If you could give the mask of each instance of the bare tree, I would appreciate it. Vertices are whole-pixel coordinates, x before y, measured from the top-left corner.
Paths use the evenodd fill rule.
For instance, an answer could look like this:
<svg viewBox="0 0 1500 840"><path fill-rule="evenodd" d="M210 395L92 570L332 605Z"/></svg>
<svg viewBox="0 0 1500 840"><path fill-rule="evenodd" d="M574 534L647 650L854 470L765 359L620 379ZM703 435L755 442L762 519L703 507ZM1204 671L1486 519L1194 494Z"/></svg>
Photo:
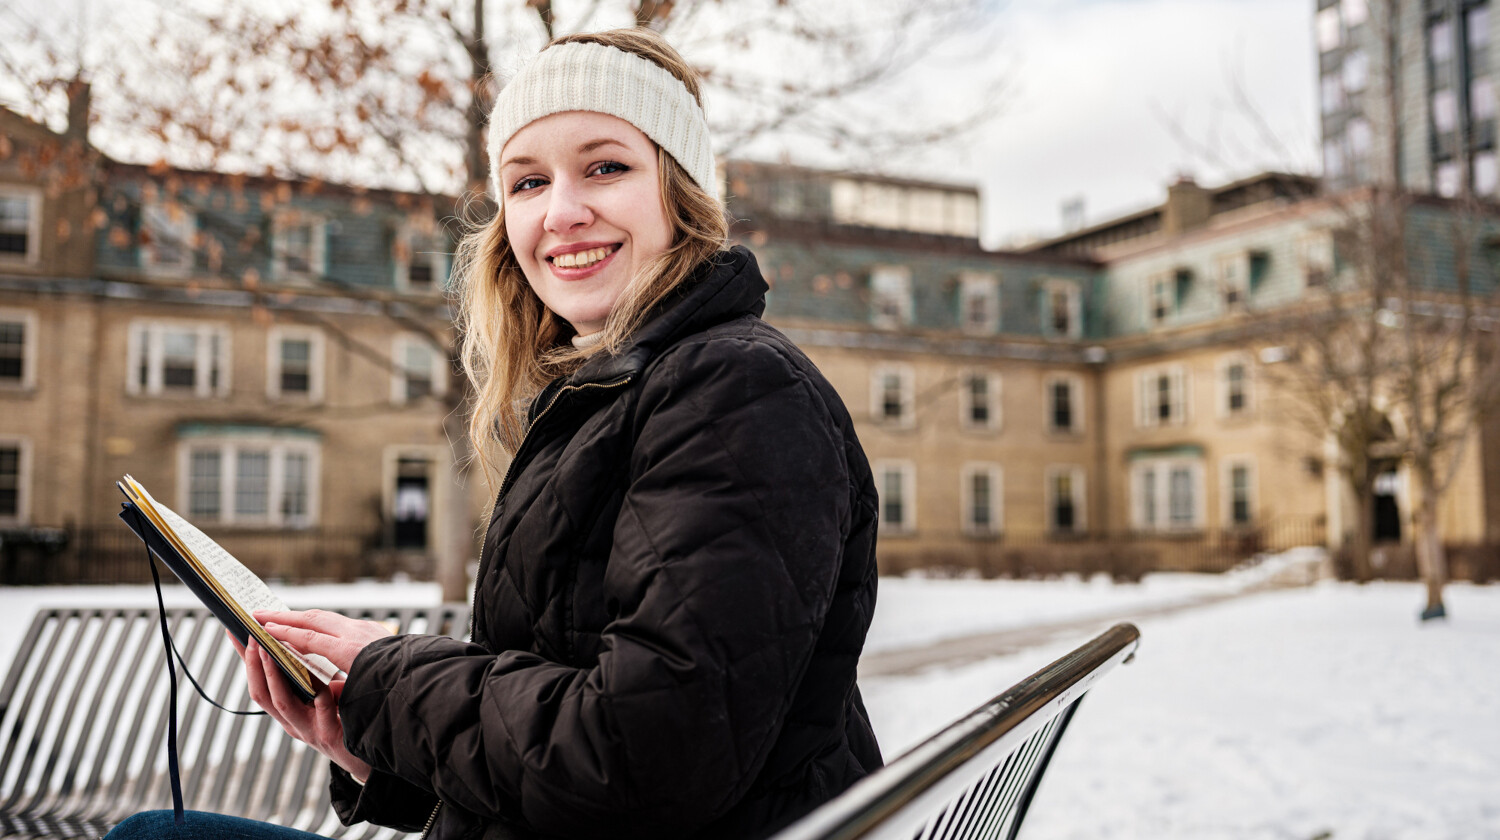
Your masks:
<svg viewBox="0 0 1500 840"><path fill-rule="evenodd" d="M246 2L205 2L135 7L155 24L114 27L92 34L92 52L84 48L85 21L76 23L76 49L54 44L48 25L14 11L0 19L0 45L40 44L29 51L0 47L0 60L25 92L12 102L21 113L46 122L60 106L56 92L69 82L96 79L96 137L130 157L195 169L257 172L314 182L325 180L459 196L453 213L474 223L493 212L483 134L489 106L511 68L553 36L603 26L640 25L666 31L704 75L721 153L733 152L768 134L791 135L836 148L898 149L940 140L983 123L996 109L999 79L975 80L968 108L920 119L884 108L872 119L868 103L945 42L983 30L990 16L981 0L752 0L731 6L714 0L327 0L277 10ZM438 573L447 600L462 598L475 527L467 505L448 505ZM461 471L471 459L462 417L468 385L454 364L443 425Z"/></svg>

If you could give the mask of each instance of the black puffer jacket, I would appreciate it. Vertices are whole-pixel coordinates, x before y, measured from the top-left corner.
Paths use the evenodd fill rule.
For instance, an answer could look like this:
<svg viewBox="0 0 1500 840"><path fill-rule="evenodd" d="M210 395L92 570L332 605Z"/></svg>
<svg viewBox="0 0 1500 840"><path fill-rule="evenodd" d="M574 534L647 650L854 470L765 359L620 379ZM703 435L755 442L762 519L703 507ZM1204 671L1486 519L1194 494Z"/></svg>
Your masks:
<svg viewBox="0 0 1500 840"><path fill-rule="evenodd" d="M880 766L881 758L855 685L855 669L875 604L876 493L850 418L835 391L796 346L760 319L767 287L747 250L720 253L645 326L623 354L594 357L572 376L548 386L532 407L532 426L508 473L487 533L476 591L473 643L415 635L374 642L355 661L340 704L348 748L377 770L362 791L336 772L333 792L341 817L421 829L439 798L433 838L638 837L754 838L767 836Z"/></svg>

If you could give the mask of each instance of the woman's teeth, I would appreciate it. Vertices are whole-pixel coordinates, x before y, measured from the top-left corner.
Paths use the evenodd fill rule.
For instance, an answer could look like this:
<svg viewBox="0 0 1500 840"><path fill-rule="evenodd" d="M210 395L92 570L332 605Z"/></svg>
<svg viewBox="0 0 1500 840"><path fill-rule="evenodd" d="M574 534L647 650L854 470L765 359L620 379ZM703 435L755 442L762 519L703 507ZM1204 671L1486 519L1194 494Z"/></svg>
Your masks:
<svg viewBox="0 0 1500 840"><path fill-rule="evenodd" d="M604 259L612 253L612 247L602 247L584 251L558 255L553 258L553 264L559 267L586 267Z"/></svg>

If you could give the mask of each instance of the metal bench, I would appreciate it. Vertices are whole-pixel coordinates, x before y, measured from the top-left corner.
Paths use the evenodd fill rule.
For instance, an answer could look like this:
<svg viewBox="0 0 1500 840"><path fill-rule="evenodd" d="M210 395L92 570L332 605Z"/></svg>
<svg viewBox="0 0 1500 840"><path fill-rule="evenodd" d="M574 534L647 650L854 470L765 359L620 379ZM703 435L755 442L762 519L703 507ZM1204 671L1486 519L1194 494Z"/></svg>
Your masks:
<svg viewBox="0 0 1500 840"><path fill-rule="evenodd" d="M167 692L157 611L150 609L48 609L37 614L0 689L0 837L97 837L132 812L171 807L165 755ZM924 840L1015 837L1049 760L1085 692L1108 671L1134 654L1139 634L1132 625L1121 624L996 697L776 836L775 840ZM179 745L186 807L250 817L333 837L369 840L406 836L387 828L340 825L328 802L326 761L283 734L270 718L231 716L202 701L184 681L179 691ZM210 697L231 708L251 708L238 661L215 619L203 608L169 609L167 618L179 650ZM357 617L398 622L402 632L464 635L469 617L465 605L348 611Z"/></svg>
<svg viewBox="0 0 1500 840"><path fill-rule="evenodd" d="M1119 624L981 706L775 836L772 840L983 840L1016 837L1048 763L1085 693L1105 674L1134 655L1140 634L1132 624Z"/></svg>
<svg viewBox="0 0 1500 840"><path fill-rule="evenodd" d="M37 613L0 688L0 837L99 837L123 818L141 810L171 807L165 747L168 702L157 608L142 609L49 609ZM327 763L314 751L286 736L270 718L231 715L209 706L184 680L179 682L179 748L184 799L187 808L251 817L333 837L392 838L405 834L370 826L342 827L329 805ZM251 709L241 665L217 621L202 607L167 610L176 646L207 694L230 709ZM468 632L468 608L464 604L427 608L384 608L346 611L358 617L399 623L401 632L445 634L460 637Z"/></svg>

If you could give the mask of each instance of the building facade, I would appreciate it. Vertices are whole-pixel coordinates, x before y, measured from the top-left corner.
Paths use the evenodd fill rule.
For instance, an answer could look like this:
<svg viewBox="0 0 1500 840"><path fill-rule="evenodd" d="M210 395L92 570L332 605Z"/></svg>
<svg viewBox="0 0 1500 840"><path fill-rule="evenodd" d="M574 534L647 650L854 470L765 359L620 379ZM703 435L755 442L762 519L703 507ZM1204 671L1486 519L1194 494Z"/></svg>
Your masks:
<svg viewBox="0 0 1500 840"><path fill-rule="evenodd" d="M7 533L6 581L138 579L148 573L139 548L114 519L121 500L113 481L128 472L258 571L271 577L338 578L403 571L430 578L446 558L475 554L444 525L456 507L472 522L483 501L477 487L460 485L443 421L450 412L452 322L444 295L451 244L440 222L447 209L433 197L119 164L0 110L6 152L0 169L0 528Z"/></svg>

